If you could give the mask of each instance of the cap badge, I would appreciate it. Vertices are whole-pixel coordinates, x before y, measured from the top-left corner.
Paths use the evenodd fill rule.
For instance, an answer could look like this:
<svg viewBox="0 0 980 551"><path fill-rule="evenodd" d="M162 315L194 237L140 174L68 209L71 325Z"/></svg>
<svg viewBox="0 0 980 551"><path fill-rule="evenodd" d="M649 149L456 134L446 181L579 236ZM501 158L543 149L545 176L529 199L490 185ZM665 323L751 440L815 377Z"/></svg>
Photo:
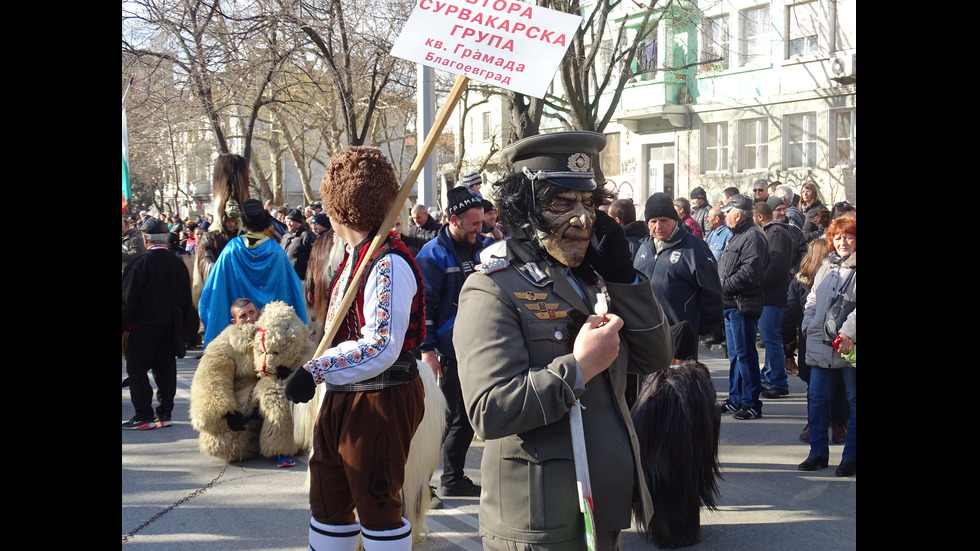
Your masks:
<svg viewBox="0 0 980 551"><path fill-rule="evenodd" d="M591 170L591 160L589 156L583 153L575 153L568 158L568 168L574 172L587 172Z"/></svg>

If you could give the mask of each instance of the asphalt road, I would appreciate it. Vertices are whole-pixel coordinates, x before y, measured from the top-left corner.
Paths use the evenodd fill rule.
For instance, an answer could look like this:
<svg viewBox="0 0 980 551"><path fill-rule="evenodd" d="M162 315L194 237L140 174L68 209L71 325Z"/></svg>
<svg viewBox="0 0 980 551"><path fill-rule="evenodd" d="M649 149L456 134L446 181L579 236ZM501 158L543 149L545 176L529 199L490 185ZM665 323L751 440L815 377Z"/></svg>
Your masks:
<svg viewBox="0 0 980 551"><path fill-rule="evenodd" d="M133 550L246 551L306 549L309 512L305 482L305 457L297 457L297 467L279 469L273 459L262 458L229 465L199 452L196 435L187 418L190 384L200 350L192 350L189 357L178 361L178 387L173 427L122 432L122 518L123 548ZM806 423L805 382L789 376L791 395L764 403L763 418L751 420L722 419L720 457L723 469L719 510L702 512L702 541L689 549L706 551L773 550L815 551L856 549L856 477L837 477L834 473L843 445L831 445L831 467L806 474L795 467L807 456L808 446L797 438ZM482 549L478 535L478 498L447 498L443 509L430 511L426 523L430 533L418 547L427 551ZM727 394L728 362L717 353L706 353L702 347L702 361L708 366L721 399ZM483 443L475 440L467 458L468 475L479 485ZM632 530L623 534L625 550L657 549ZM122 422L134 414L127 389L122 390Z"/></svg>

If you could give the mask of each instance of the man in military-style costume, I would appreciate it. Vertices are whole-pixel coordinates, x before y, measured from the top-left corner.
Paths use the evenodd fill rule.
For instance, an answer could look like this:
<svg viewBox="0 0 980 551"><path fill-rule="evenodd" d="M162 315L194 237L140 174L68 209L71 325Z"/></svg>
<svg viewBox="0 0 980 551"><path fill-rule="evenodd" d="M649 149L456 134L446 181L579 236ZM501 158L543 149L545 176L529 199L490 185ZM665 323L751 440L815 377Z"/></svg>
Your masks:
<svg viewBox="0 0 980 551"><path fill-rule="evenodd" d="M630 527L632 501L642 501L645 524L653 511L640 463L638 443L625 400L626 371L648 374L667 368L672 358L671 334L666 318L645 276L633 270L628 240L616 221L597 209L604 192L596 186L591 161L606 144L603 134L575 131L529 137L506 147L503 152L514 174L497 183L500 215L512 228L503 256L490 256L465 282L461 292L454 338L466 411L477 434L487 440L482 465L483 491L480 502L480 527L485 549L514 549L585 550L585 524L578 504L569 412L576 400L581 403L599 549L621 549L621 531ZM595 307L600 293L608 299L609 315L596 315Z"/></svg>

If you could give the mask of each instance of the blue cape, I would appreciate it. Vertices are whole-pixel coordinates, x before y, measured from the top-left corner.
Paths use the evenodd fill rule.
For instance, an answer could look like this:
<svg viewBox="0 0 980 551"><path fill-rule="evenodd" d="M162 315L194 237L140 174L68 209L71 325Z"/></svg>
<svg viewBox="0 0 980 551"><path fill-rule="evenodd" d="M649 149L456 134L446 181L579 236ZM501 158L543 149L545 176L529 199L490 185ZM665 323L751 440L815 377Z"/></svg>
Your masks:
<svg viewBox="0 0 980 551"><path fill-rule="evenodd" d="M199 314L205 328L204 347L231 323L230 305L238 298L250 298L259 310L269 302L280 300L292 306L298 316L304 323L308 322L302 283L280 245L273 239L267 239L253 248L248 248L244 236L233 238L222 250L206 281L199 300Z"/></svg>

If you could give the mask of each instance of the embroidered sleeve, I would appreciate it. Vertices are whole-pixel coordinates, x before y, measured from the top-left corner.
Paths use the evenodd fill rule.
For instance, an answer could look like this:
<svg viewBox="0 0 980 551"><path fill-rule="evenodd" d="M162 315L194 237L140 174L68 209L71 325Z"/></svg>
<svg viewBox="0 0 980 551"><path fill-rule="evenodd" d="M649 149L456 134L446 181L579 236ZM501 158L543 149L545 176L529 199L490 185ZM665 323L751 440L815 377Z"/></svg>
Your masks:
<svg viewBox="0 0 980 551"><path fill-rule="evenodd" d="M364 297L365 325L362 329L362 338L355 341L346 341L327 350L324 355L310 362L309 366L315 381L339 385L356 383L372 378L387 369L399 356L409 322L412 300L417 291L415 277L406 261L397 255L389 254L376 263L365 284Z"/></svg>

